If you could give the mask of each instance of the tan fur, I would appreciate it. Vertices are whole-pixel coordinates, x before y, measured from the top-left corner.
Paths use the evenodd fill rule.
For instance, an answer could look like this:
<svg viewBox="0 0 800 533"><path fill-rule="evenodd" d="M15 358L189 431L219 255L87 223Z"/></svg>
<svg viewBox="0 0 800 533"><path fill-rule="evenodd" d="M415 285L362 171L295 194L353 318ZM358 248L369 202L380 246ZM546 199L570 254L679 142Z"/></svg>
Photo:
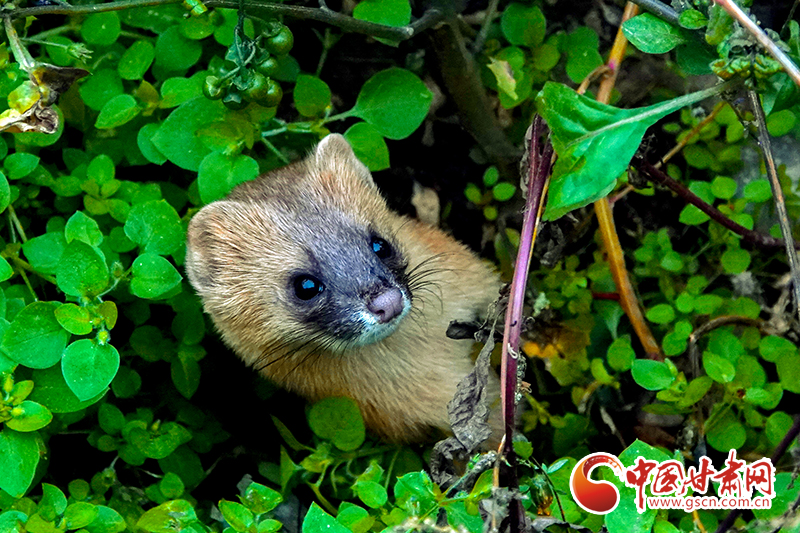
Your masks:
<svg viewBox="0 0 800 533"><path fill-rule="evenodd" d="M361 408L367 427L387 441L413 441L425 438L432 427L449 431L446 407L459 382L472 369L471 341L448 339L444 334L451 320L470 320L485 314L500 285L496 274L472 252L439 229L391 212L378 192L367 169L356 158L343 136L329 135L309 158L236 187L228 198L205 206L193 219L189 227L186 265L188 275L226 343L247 363L260 368L266 378L313 401L332 396L352 397ZM393 243L408 261L408 271L424 262L436 270L425 280L435 283L411 296L412 309L391 335L376 343L344 350L313 351L302 346L310 335L306 326L292 319L286 288L287 271L307 260L297 242L311 242L319 232L332 232L345 221L375 228L380 233L393 236ZM319 227L305 227L305 221L322 221Z"/></svg>

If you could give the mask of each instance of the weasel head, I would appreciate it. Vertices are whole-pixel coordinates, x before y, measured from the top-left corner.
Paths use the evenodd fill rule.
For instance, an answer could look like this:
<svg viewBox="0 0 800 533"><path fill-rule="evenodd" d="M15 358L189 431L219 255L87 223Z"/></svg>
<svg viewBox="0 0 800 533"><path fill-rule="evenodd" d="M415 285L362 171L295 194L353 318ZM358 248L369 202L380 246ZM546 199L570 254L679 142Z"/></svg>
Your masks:
<svg viewBox="0 0 800 533"><path fill-rule="evenodd" d="M408 259L396 233L406 219L391 212L376 187L367 168L357 159L347 141L341 135L328 135L307 159L238 186L227 198L207 205L196 214L189 225L186 262L188 276L224 338L248 362L255 365L271 357L298 350L344 354L350 348L376 343L391 335L410 311L412 297L408 285Z"/></svg>

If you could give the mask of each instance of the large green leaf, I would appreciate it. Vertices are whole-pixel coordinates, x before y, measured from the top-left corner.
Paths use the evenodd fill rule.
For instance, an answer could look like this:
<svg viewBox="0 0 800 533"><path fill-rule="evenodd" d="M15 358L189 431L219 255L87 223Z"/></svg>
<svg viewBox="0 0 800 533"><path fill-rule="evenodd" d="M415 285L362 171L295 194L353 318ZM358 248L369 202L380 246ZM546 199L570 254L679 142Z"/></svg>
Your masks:
<svg viewBox="0 0 800 533"><path fill-rule="evenodd" d="M60 360L70 334L58 323L54 311L61 305L57 302L33 302L20 311L3 335L2 350L13 360L27 367L41 369L53 366Z"/></svg>
<svg viewBox="0 0 800 533"><path fill-rule="evenodd" d="M350 113L363 119L372 125L385 137L396 140L406 138L417 129L427 115L433 96L423 82L412 72L398 68L390 68L376 74L365 83L357 98L356 104Z"/></svg>
<svg viewBox="0 0 800 533"><path fill-rule="evenodd" d="M663 117L687 105L697 102L721 92L721 85L648 107L636 109L621 109L581 96L567 86L548 81L536 99L538 110L550 127L553 145L558 156L551 181L545 219L552 220L603 197L613 189L617 179L626 169L639 146L646 129Z"/></svg>
<svg viewBox="0 0 800 533"><path fill-rule="evenodd" d="M125 234L142 248L144 252L166 255L174 252L184 244L184 231L180 222L180 218L174 208L164 200L152 200L132 206L124 227Z"/></svg>
<svg viewBox="0 0 800 533"><path fill-rule="evenodd" d="M80 339L70 344L64 352L62 363L62 371L67 385L80 400L86 401L102 393L109 385L113 379L119 367L120 356L116 349L109 344L100 344L92 339Z"/></svg>
<svg viewBox="0 0 800 533"><path fill-rule="evenodd" d="M93 297L98 295L108 286L109 276L109 270L101 251L97 248L80 241L76 240L68 244L61 257L56 273L56 278L59 289L71 296L78 296Z"/></svg>
<svg viewBox="0 0 800 533"><path fill-rule="evenodd" d="M225 197L237 184L254 179L259 175L259 164L251 157L246 155L228 155L218 152L212 152L205 157L200 165L198 175L198 188L201 200L206 204Z"/></svg>
<svg viewBox="0 0 800 533"><path fill-rule="evenodd" d="M179 284L182 277L168 260L158 255L150 253L146 253L139 256L134 262L132 269L132 276L130 287L133 294L141 298L158 298Z"/></svg>
<svg viewBox="0 0 800 533"><path fill-rule="evenodd" d="M150 139L157 150L169 160L178 166L187 170L197 171L201 162L212 150L205 146L195 133L203 127L214 122L223 121L228 113L226 108L218 101L213 101L201 96L183 104L171 113Z"/></svg>
<svg viewBox="0 0 800 533"><path fill-rule="evenodd" d="M25 493L32 481L40 457L39 448L39 436L34 433L22 433L7 429L3 429L0 433L0 488L16 498L20 497Z"/></svg>

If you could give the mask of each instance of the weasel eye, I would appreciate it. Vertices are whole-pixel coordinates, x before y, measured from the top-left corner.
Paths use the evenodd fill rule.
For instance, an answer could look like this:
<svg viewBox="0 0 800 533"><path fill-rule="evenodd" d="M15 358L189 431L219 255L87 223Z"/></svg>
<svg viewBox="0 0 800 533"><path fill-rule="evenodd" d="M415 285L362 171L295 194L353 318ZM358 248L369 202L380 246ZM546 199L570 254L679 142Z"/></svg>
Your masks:
<svg viewBox="0 0 800 533"><path fill-rule="evenodd" d="M371 241L371 247L374 253L382 260L390 258L393 254L393 250L390 244L383 239L379 237L373 237Z"/></svg>
<svg viewBox="0 0 800 533"><path fill-rule="evenodd" d="M319 280L312 276L308 275L300 275L295 278L293 282L295 293L298 298L302 300L311 300L321 293L324 289L324 285Z"/></svg>

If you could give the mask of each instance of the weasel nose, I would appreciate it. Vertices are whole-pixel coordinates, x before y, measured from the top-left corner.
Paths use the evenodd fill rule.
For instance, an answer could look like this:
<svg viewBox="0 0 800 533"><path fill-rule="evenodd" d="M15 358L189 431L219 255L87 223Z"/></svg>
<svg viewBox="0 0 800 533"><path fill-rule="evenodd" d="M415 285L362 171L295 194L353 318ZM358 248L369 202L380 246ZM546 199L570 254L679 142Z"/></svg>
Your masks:
<svg viewBox="0 0 800 533"><path fill-rule="evenodd" d="M371 299L367 304L368 310L375 315L379 323L387 323L402 313L404 306L404 299L400 290L396 288L391 288L380 293Z"/></svg>

